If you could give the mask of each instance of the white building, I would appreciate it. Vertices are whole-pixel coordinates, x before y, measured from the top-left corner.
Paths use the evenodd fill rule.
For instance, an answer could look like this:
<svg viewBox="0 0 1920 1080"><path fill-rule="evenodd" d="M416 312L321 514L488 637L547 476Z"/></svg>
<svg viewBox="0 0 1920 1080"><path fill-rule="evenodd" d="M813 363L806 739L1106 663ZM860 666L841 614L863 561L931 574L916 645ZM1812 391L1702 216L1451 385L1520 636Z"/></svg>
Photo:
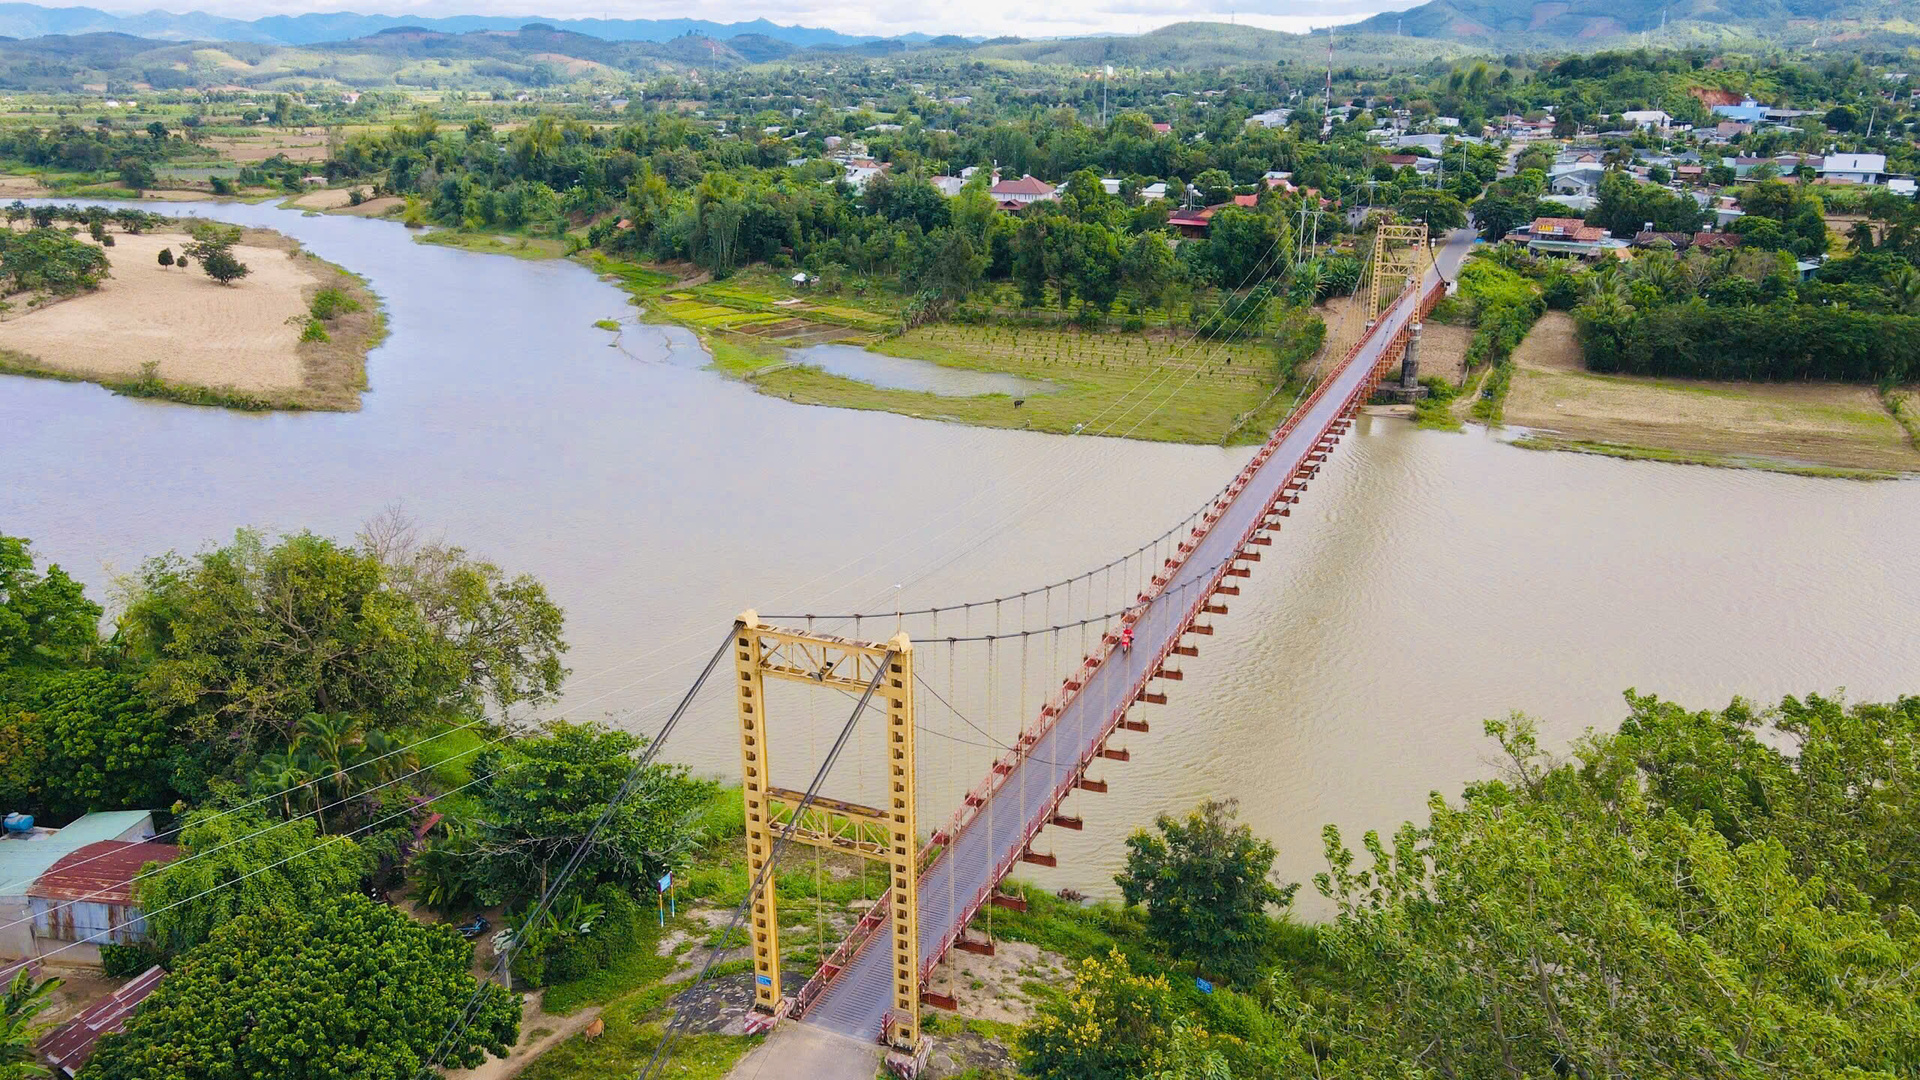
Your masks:
<svg viewBox="0 0 1920 1080"><path fill-rule="evenodd" d="M1819 168L1819 175L1830 182L1873 184L1880 183L1886 172L1886 156L1876 154L1834 154L1826 156Z"/></svg>
<svg viewBox="0 0 1920 1080"><path fill-rule="evenodd" d="M1662 110L1629 110L1620 114L1623 121L1633 127L1644 130L1666 131L1672 127L1673 119L1670 114Z"/></svg>

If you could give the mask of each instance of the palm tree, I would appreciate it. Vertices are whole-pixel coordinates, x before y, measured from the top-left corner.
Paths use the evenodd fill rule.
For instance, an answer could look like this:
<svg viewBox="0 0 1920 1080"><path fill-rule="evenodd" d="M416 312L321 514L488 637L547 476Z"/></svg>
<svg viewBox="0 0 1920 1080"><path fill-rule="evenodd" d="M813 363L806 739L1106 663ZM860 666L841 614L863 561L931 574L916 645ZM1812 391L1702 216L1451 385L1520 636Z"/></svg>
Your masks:
<svg viewBox="0 0 1920 1080"><path fill-rule="evenodd" d="M36 1017L51 1005L50 996L63 982L57 977L35 982L30 972L22 968L0 998L0 1080L10 1080L51 1075L37 1060L36 1046L42 1025L35 1024Z"/></svg>

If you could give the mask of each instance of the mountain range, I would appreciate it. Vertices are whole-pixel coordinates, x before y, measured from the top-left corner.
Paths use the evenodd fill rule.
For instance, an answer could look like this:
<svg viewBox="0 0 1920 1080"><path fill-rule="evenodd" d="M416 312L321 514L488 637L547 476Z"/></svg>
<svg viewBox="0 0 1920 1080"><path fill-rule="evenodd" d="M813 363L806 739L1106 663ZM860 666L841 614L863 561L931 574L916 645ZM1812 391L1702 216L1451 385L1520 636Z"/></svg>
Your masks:
<svg viewBox="0 0 1920 1080"><path fill-rule="evenodd" d="M1402 12L1387 12L1343 28L1343 32L1371 33L1445 39L1498 46L1556 44L1582 47L1645 34L1656 44L1684 44L1730 38L1809 41L1879 33L1912 36L1920 26L1920 0L1435 0Z"/></svg>
<svg viewBox="0 0 1920 1080"><path fill-rule="evenodd" d="M512 31L532 22L609 41L665 42L688 34L722 40L744 35L757 35L799 47L854 45L876 39L870 36L849 35L828 29L780 25L764 19L733 24L694 19L555 19L542 17L456 16L437 18L332 12L269 16L251 20L233 19L197 11L177 14L156 10L134 15L121 15L86 7L53 8L21 3L0 3L0 36L21 39L53 35L116 33L158 41L224 41L297 46L364 38L399 26L461 35L479 31ZM912 34L899 39L911 42L925 40L928 35Z"/></svg>

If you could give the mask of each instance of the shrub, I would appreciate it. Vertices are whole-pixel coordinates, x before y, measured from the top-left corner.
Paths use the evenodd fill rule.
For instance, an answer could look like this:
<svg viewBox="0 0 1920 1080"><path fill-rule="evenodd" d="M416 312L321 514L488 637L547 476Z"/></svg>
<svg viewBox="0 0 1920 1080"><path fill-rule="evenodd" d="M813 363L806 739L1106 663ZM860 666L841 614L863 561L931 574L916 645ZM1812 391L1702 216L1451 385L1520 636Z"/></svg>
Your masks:
<svg viewBox="0 0 1920 1080"><path fill-rule="evenodd" d="M158 264L162 267L171 267L174 263L174 257L170 248L164 248L157 254Z"/></svg>
<svg viewBox="0 0 1920 1080"><path fill-rule="evenodd" d="M360 303L340 289L328 286L318 291L311 302L310 309L312 316L316 319L329 322L343 314L361 310Z"/></svg>
<svg viewBox="0 0 1920 1080"><path fill-rule="evenodd" d="M103 943L100 947L101 964L104 974L110 978L131 978L164 961L164 956L158 948L147 942L137 942L130 944Z"/></svg>
<svg viewBox="0 0 1920 1080"><path fill-rule="evenodd" d="M321 319L310 317L306 322L300 337L301 342L325 342L331 339Z"/></svg>
<svg viewBox="0 0 1920 1080"><path fill-rule="evenodd" d="M357 187L349 190L348 194L349 206L359 206L366 200L366 196L363 190Z"/></svg>

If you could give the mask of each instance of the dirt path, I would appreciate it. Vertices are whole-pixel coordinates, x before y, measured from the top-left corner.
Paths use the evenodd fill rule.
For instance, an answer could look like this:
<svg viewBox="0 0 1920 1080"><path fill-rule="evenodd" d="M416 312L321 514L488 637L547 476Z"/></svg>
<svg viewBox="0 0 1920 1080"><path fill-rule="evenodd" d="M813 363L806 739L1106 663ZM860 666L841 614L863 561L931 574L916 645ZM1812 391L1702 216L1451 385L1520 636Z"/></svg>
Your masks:
<svg viewBox="0 0 1920 1080"><path fill-rule="evenodd" d="M479 1067L468 1070L451 1070L446 1073L448 1080L505 1080L516 1075L546 1050L585 1029L599 1016L601 1009L597 1006L585 1008L566 1016L556 1016L545 1013L541 1008L543 991L532 991L524 997L520 1031L522 1037L506 1058L490 1058Z"/></svg>

